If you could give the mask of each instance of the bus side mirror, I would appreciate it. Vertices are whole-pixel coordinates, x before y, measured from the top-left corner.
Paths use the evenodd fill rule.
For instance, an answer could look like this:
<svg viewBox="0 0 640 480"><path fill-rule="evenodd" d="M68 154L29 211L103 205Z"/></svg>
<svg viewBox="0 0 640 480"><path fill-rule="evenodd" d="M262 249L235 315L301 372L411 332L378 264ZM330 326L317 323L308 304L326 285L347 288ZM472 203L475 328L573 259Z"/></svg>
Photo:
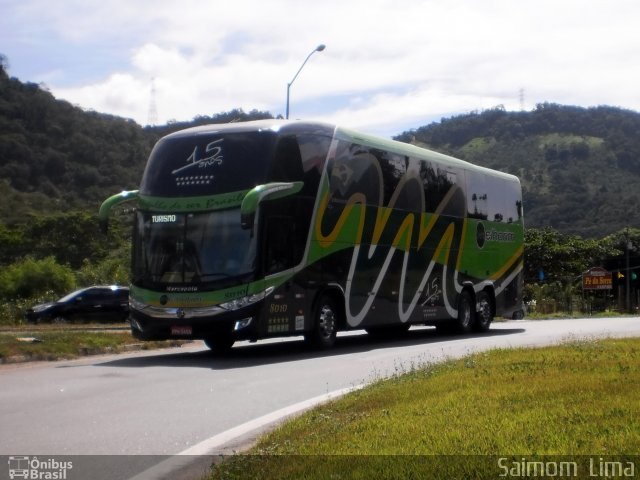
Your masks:
<svg viewBox="0 0 640 480"><path fill-rule="evenodd" d="M264 201L274 200L295 194L301 190L304 185L302 181L296 182L275 182L257 186L248 192L243 199L241 206L241 227L244 229L252 229L254 224L255 214L260 203Z"/></svg>
<svg viewBox="0 0 640 480"><path fill-rule="evenodd" d="M251 212L253 213L241 213L241 228L245 230L251 229L253 225L255 218L255 212Z"/></svg>
<svg viewBox="0 0 640 480"><path fill-rule="evenodd" d="M108 222L110 211L115 205L129 201L137 200L139 191L135 190L133 191L124 191L118 194L112 196L105 200L100 207L98 215L101 232L105 234L108 232Z"/></svg>

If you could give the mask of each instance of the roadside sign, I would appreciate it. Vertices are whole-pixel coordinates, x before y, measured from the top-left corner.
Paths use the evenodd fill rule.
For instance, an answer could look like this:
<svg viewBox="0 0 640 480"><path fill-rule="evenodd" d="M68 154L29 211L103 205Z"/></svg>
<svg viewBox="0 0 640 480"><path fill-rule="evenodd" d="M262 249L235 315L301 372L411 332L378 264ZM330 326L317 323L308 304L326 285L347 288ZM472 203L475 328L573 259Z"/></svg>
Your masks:
<svg viewBox="0 0 640 480"><path fill-rule="evenodd" d="M582 274L582 282L584 290L608 290L613 288L612 283L612 274L601 267L593 267Z"/></svg>

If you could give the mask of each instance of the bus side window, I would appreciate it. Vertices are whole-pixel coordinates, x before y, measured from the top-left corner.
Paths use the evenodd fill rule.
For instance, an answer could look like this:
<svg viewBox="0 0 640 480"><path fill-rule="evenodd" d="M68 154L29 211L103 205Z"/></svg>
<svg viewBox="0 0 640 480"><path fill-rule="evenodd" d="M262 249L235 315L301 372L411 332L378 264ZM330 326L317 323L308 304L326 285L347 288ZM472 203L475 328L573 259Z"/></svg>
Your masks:
<svg viewBox="0 0 640 480"><path fill-rule="evenodd" d="M294 266L294 252L296 248L295 235L295 225L292 218L287 216L268 216L267 220L265 240L265 250L266 254L265 263L265 270L267 274L274 273L285 270Z"/></svg>
<svg viewBox="0 0 640 480"><path fill-rule="evenodd" d="M268 179L269 182L303 181L304 185L301 191L291 196L261 204L261 208L265 226L263 231L265 251L263 265L266 273L272 273L293 267L301 262L306 244L316 196L321 175L320 173L330 144L330 138L311 135L303 138L305 164L298 137L286 136L279 140Z"/></svg>
<svg viewBox="0 0 640 480"><path fill-rule="evenodd" d="M292 136L281 138L277 146L272 167L268 177L271 182L281 182L302 181L304 176L302 161L298 144L297 139Z"/></svg>
<svg viewBox="0 0 640 480"><path fill-rule="evenodd" d="M419 174L423 184L425 203L425 210L430 213L436 212L441 203L457 180L453 171L448 175L446 170L442 168L437 164L425 161L421 161Z"/></svg>

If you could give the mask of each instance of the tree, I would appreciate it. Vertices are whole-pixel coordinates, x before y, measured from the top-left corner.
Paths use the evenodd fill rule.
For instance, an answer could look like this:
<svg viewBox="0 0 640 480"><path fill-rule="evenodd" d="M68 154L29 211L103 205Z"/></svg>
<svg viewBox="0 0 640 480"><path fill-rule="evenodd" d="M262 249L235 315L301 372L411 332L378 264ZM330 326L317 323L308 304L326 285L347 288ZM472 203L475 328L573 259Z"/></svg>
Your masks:
<svg viewBox="0 0 640 480"><path fill-rule="evenodd" d="M542 271L544 275L544 282L559 281L565 283L569 283L579 279L582 273L592 266L601 265L609 258L620 254L620 250L616 247L615 239L608 237L602 240L584 239L576 235L566 235L550 228L537 229L531 227L525 231L525 283L538 283Z"/></svg>
<svg viewBox="0 0 640 480"><path fill-rule="evenodd" d="M58 263L68 265L75 270L79 269L87 262L96 263L107 257L111 251L116 249L128 240L124 225L120 222L114 222L107 238L100 233L96 215L84 212L70 212L72 213L37 218L25 228L24 238L31 238L30 253L37 258L42 258L53 255Z"/></svg>
<svg viewBox="0 0 640 480"><path fill-rule="evenodd" d="M5 55L0 53L0 77L8 77L8 73L9 65L8 59Z"/></svg>

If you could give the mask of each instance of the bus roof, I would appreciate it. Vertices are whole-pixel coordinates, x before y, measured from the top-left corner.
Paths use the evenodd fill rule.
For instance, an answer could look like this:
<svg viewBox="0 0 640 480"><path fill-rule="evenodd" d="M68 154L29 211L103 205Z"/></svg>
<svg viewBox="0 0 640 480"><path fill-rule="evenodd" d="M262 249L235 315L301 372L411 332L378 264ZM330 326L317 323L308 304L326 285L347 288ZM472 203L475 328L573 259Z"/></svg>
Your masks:
<svg viewBox="0 0 640 480"><path fill-rule="evenodd" d="M328 136L333 136L336 127L327 123L317 122L284 120L278 119L268 119L266 120L258 120L243 122L239 122L220 124L209 124L180 130L167 135L162 138L172 138L203 134L218 133L216 132L225 133L245 132L260 131L272 131L278 133L322 133Z"/></svg>
<svg viewBox="0 0 640 480"><path fill-rule="evenodd" d="M444 154L411 144L394 140L382 138L343 127L317 121L288 120L276 119L266 119L243 122L220 124L211 124L185 129L170 134L163 138L169 138L218 132L222 133L260 131L270 130L277 133L288 134L323 134L329 136L335 136L341 139L395 153L410 156L437 163L479 172L493 176L519 182L518 178L511 174L473 164L469 162Z"/></svg>

